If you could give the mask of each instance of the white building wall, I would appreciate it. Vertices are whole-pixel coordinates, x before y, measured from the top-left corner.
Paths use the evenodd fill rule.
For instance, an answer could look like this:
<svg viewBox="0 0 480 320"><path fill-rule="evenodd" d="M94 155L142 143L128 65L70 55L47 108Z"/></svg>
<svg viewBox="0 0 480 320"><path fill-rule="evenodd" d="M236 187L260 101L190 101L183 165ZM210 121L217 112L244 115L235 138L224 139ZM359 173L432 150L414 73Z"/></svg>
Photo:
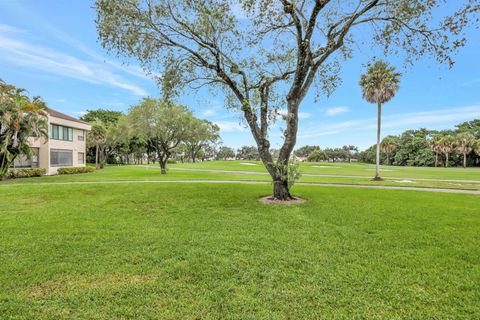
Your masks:
<svg viewBox="0 0 480 320"><path fill-rule="evenodd" d="M52 166L50 164L50 153L51 149L58 149L72 151L72 167L81 167L85 166L86 154L86 139L87 131L90 131L91 127L90 125L50 116L48 118L49 129L49 136L50 136L51 124L54 124L63 126L73 128L73 141L55 140L57 139L49 138L46 143L43 138L39 139L32 138L32 147L39 147L39 167L46 169L46 174L49 175L57 174L57 172L60 167ZM84 162L79 164L79 157L78 153L84 153ZM83 142L79 137L83 131Z"/></svg>

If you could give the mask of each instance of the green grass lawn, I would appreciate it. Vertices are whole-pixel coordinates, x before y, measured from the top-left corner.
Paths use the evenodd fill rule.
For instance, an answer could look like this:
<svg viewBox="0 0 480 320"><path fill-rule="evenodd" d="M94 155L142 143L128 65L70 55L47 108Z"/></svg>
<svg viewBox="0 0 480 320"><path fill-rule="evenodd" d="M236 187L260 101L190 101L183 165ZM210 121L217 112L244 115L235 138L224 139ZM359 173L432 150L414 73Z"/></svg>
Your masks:
<svg viewBox="0 0 480 320"><path fill-rule="evenodd" d="M196 184L125 184L103 185L0 185L0 318L41 319L84 318L107 319L131 318L170 319L309 319L313 318L440 319L474 319L480 317L480 232L479 197L474 195L426 193L422 192L297 186L295 193L307 199L305 203L293 206L267 206L258 202L258 196L269 194L270 185ZM72 181L80 176L68 176Z"/></svg>
<svg viewBox="0 0 480 320"><path fill-rule="evenodd" d="M480 168L455 168L413 167L383 166L382 164L381 169L382 177L387 178L400 178L433 179L476 180L480 181ZM360 163L328 163L324 162L316 163L309 163L305 162L300 164L300 168L303 173L310 174L339 175L363 176L372 177L375 175L375 165ZM232 170L266 172L261 162L257 161L238 161L214 161L191 163L180 163L172 165L170 167L209 169Z"/></svg>
<svg viewBox="0 0 480 320"><path fill-rule="evenodd" d="M480 171L477 167L472 169L452 168L447 169L441 168L413 168L393 167L384 170L406 170L401 177L388 178L386 174L393 171L385 171L385 180L379 182L371 180L373 166L364 164L349 164L301 163L301 170L304 174L299 181L305 183L326 183L349 184L420 187L456 189L475 190L480 190ZM103 170L88 174L82 174L67 176L48 176L37 178L10 180L3 183L23 184L27 183L64 182L72 181L77 182L102 181L135 180L225 180L252 181L271 181L270 176L266 173L264 168L259 162L225 161L215 161L213 162L174 164L169 166L169 172L166 176L160 174L158 166L154 165L148 166L110 166ZM319 173L320 170L331 170L324 168L314 168L318 166L338 166L337 175L332 173ZM232 172L210 172L201 170L226 170ZM324 176L307 176L310 174L324 174ZM199 171L183 171L178 169L191 169ZM248 172L255 172L263 174L248 174ZM256 165L245 165L241 163L251 163ZM445 181L447 180L465 180L463 181ZM362 177L358 172L365 172ZM341 167L345 171L338 171Z"/></svg>
<svg viewBox="0 0 480 320"><path fill-rule="evenodd" d="M147 182L162 180L241 180L269 181L269 175L229 172L181 171L174 168L187 168L261 172L263 167L243 165L239 162L210 162L206 163L172 165L168 175L161 175L156 167L114 166L89 174L9 180L0 184L0 319L123 318L180 319L228 318L249 319L363 318L472 319L480 317L480 215L477 195L323 187L300 185L294 187L294 194L304 197L308 202L292 206L270 206L259 203L258 198L271 192L271 185L170 183L162 184ZM430 174L433 179L478 179L476 169L405 168L409 180ZM304 176L302 182L361 184L378 184L367 178L313 177ZM455 188L454 183L417 180L414 186ZM339 166L347 172L358 172L372 166L357 164L319 164ZM461 189L480 189L480 184L473 182L456 185ZM386 185L399 185L393 178L380 183ZM307 168L316 164L301 164L304 171L323 168ZM48 183L93 182L88 184L44 184ZM131 180L147 183L127 183ZM116 184L101 184L112 181Z"/></svg>

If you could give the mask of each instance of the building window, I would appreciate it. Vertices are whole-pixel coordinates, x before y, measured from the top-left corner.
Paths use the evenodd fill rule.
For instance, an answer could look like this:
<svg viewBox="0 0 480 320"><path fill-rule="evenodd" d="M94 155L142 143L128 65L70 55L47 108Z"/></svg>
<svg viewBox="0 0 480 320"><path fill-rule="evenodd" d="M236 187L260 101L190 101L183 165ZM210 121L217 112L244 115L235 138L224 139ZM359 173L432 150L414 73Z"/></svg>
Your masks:
<svg viewBox="0 0 480 320"><path fill-rule="evenodd" d="M53 167L71 167L73 164L73 151L71 150L55 149L51 149L50 152L50 165Z"/></svg>
<svg viewBox="0 0 480 320"><path fill-rule="evenodd" d="M13 163L13 168L35 168L39 167L39 148L31 148L31 159L28 159L27 156L26 156L22 154L16 157Z"/></svg>
<svg viewBox="0 0 480 320"><path fill-rule="evenodd" d="M85 154L81 152L79 152L78 155L78 164L85 164Z"/></svg>
<svg viewBox="0 0 480 320"><path fill-rule="evenodd" d="M84 135L84 131L82 130L81 129L78 135L78 141L83 141L85 140Z"/></svg>
<svg viewBox="0 0 480 320"><path fill-rule="evenodd" d="M73 128L71 128L59 125L51 124L50 129L50 139L68 141L73 141Z"/></svg>

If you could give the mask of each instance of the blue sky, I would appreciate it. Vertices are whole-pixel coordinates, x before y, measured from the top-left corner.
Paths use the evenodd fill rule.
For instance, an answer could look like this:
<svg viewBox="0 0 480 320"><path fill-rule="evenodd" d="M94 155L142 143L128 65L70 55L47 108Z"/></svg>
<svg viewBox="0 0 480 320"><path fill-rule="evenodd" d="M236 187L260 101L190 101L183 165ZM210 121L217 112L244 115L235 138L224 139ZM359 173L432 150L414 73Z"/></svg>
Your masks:
<svg viewBox="0 0 480 320"><path fill-rule="evenodd" d="M11 84L28 89L31 95L40 95L50 107L78 117L88 109L103 108L125 111L144 96L158 97L159 92L154 81L143 72L133 60L126 65L103 49L98 41L94 21L95 13L89 0L45 0L39 1L17 0L0 0L0 78ZM471 30L469 34L470 42L456 57L457 64L451 70L428 59L421 60L413 67L403 69L401 57L388 57L389 61L398 66L403 75L400 90L394 100L384 106L383 135L400 133L404 130L424 127L434 129L452 128L456 123L480 117L480 44L479 30ZM343 83L331 97L315 102L312 95L307 97L301 106L300 123L297 146L313 144L328 148L352 143L363 149L375 143L376 107L362 101L358 80L364 65L374 55L371 51L363 49L356 52L354 58L344 64L341 71ZM196 116L208 119L219 124L224 144L234 147L254 144L251 134L241 123L241 116L224 109L222 96L203 91L190 93L180 100L192 109ZM273 148L281 145L281 129L276 126L271 132Z"/></svg>

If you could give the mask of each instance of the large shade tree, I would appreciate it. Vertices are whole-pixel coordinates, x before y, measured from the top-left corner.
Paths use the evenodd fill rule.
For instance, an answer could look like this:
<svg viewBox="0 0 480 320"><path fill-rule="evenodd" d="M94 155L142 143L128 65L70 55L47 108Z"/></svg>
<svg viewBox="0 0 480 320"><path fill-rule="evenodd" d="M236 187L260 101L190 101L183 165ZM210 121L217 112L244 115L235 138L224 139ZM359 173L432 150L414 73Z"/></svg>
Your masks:
<svg viewBox="0 0 480 320"><path fill-rule="evenodd" d="M291 199L287 177L288 161L296 143L300 105L315 83L319 93L331 93L339 83L338 70L342 60L352 57L352 49L363 45L370 49L375 46L385 49L385 53L404 51L407 61L414 61L421 56L429 55L442 63L453 64L451 54L465 44L464 30L469 24L471 16L480 10L480 5L474 0L463 0L449 6L450 16L432 18L432 12L440 6L447 6L446 0L399 0L395 1L367 0L336 1L330 0L205 0L191 1L163 0L96 0L97 17L96 21L100 39L104 47L120 55L137 58L146 70L154 74L161 73L165 61L169 61L181 75L182 83L197 88L207 85L224 91L230 108L240 111L256 142L260 157L273 179L274 197L281 199ZM279 108L287 110L284 120L284 139L278 159L274 161L270 152L269 125L277 118Z"/></svg>
<svg viewBox="0 0 480 320"><path fill-rule="evenodd" d="M369 67L367 73L361 76L360 83L362 90L363 98L367 101L371 103L377 104L377 133L376 156L376 174L373 180L381 180L380 173L381 126L382 105L392 99L395 95L399 88L400 78L400 73L396 72L394 67L383 61L377 61Z"/></svg>
<svg viewBox="0 0 480 320"><path fill-rule="evenodd" d="M105 132L102 134L107 136L98 141L103 141L103 144L97 148L97 144L89 142L87 138L87 153L89 157L94 157L97 167L103 167L106 162L114 158L118 150L118 145L113 144L114 138L113 134L116 126L123 113L119 111L117 111L100 108L98 109L88 110L80 119L87 122L101 124ZM101 151L101 154L97 155L97 151ZM96 133L98 139L98 130Z"/></svg>
<svg viewBox="0 0 480 320"><path fill-rule="evenodd" d="M207 120L198 119L193 116L189 124L187 137L185 139L184 143L193 162L195 162L200 152L205 150L209 144L216 143L220 138L219 132L220 128L215 124Z"/></svg>
<svg viewBox="0 0 480 320"><path fill-rule="evenodd" d="M24 155L28 158L32 157L29 138L34 137L48 139L47 110L45 103L39 97L29 98L25 90L6 83L0 79L0 180L4 179L9 168L15 159L20 155Z"/></svg>
<svg viewBox="0 0 480 320"><path fill-rule="evenodd" d="M87 110L87 111L80 119L84 121L89 122L101 121L104 125L109 126L117 123L122 116L123 116L123 112L99 108L101 109Z"/></svg>
<svg viewBox="0 0 480 320"><path fill-rule="evenodd" d="M473 135L478 139L480 139L480 119L475 119L473 120L464 122L456 126L457 127L457 131L461 132L465 132L469 133Z"/></svg>
<svg viewBox="0 0 480 320"><path fill-rule="evenodd" d="M166 165L172 154L174 149L188 137L189 131L189 126L193 117L190 111L186 107L176 104L164 99L151 99L147 98L137 105L131 107L127 116L131 127L135 129L135 133L139 138L144 140L156 154L159 162L162 174L167 174Z"/></svg>
<svg viewBox="0 0 480 320"><path fill-rule="evenodd" d="M257 149L253 146L242 146L242 147L238 149L236 154L236 158L242 160L259 160L260 157Z"/></svg>
<svg viewBox="0 0 480 320"><path fill-rule="evenodd" d="M216 154L216 159L219 160L226 160L229 158L235 158L235 151L234 149L227 146L220 146L217 153Z"/></svg>
<svg viewBox="0 0 480 320"><path fill-rule="evenodd" d="M305 145L295 150L295 155L298 157L309 157L310 154L316 151L320 151L321 150L319 146L315 146Z"/></svg>

